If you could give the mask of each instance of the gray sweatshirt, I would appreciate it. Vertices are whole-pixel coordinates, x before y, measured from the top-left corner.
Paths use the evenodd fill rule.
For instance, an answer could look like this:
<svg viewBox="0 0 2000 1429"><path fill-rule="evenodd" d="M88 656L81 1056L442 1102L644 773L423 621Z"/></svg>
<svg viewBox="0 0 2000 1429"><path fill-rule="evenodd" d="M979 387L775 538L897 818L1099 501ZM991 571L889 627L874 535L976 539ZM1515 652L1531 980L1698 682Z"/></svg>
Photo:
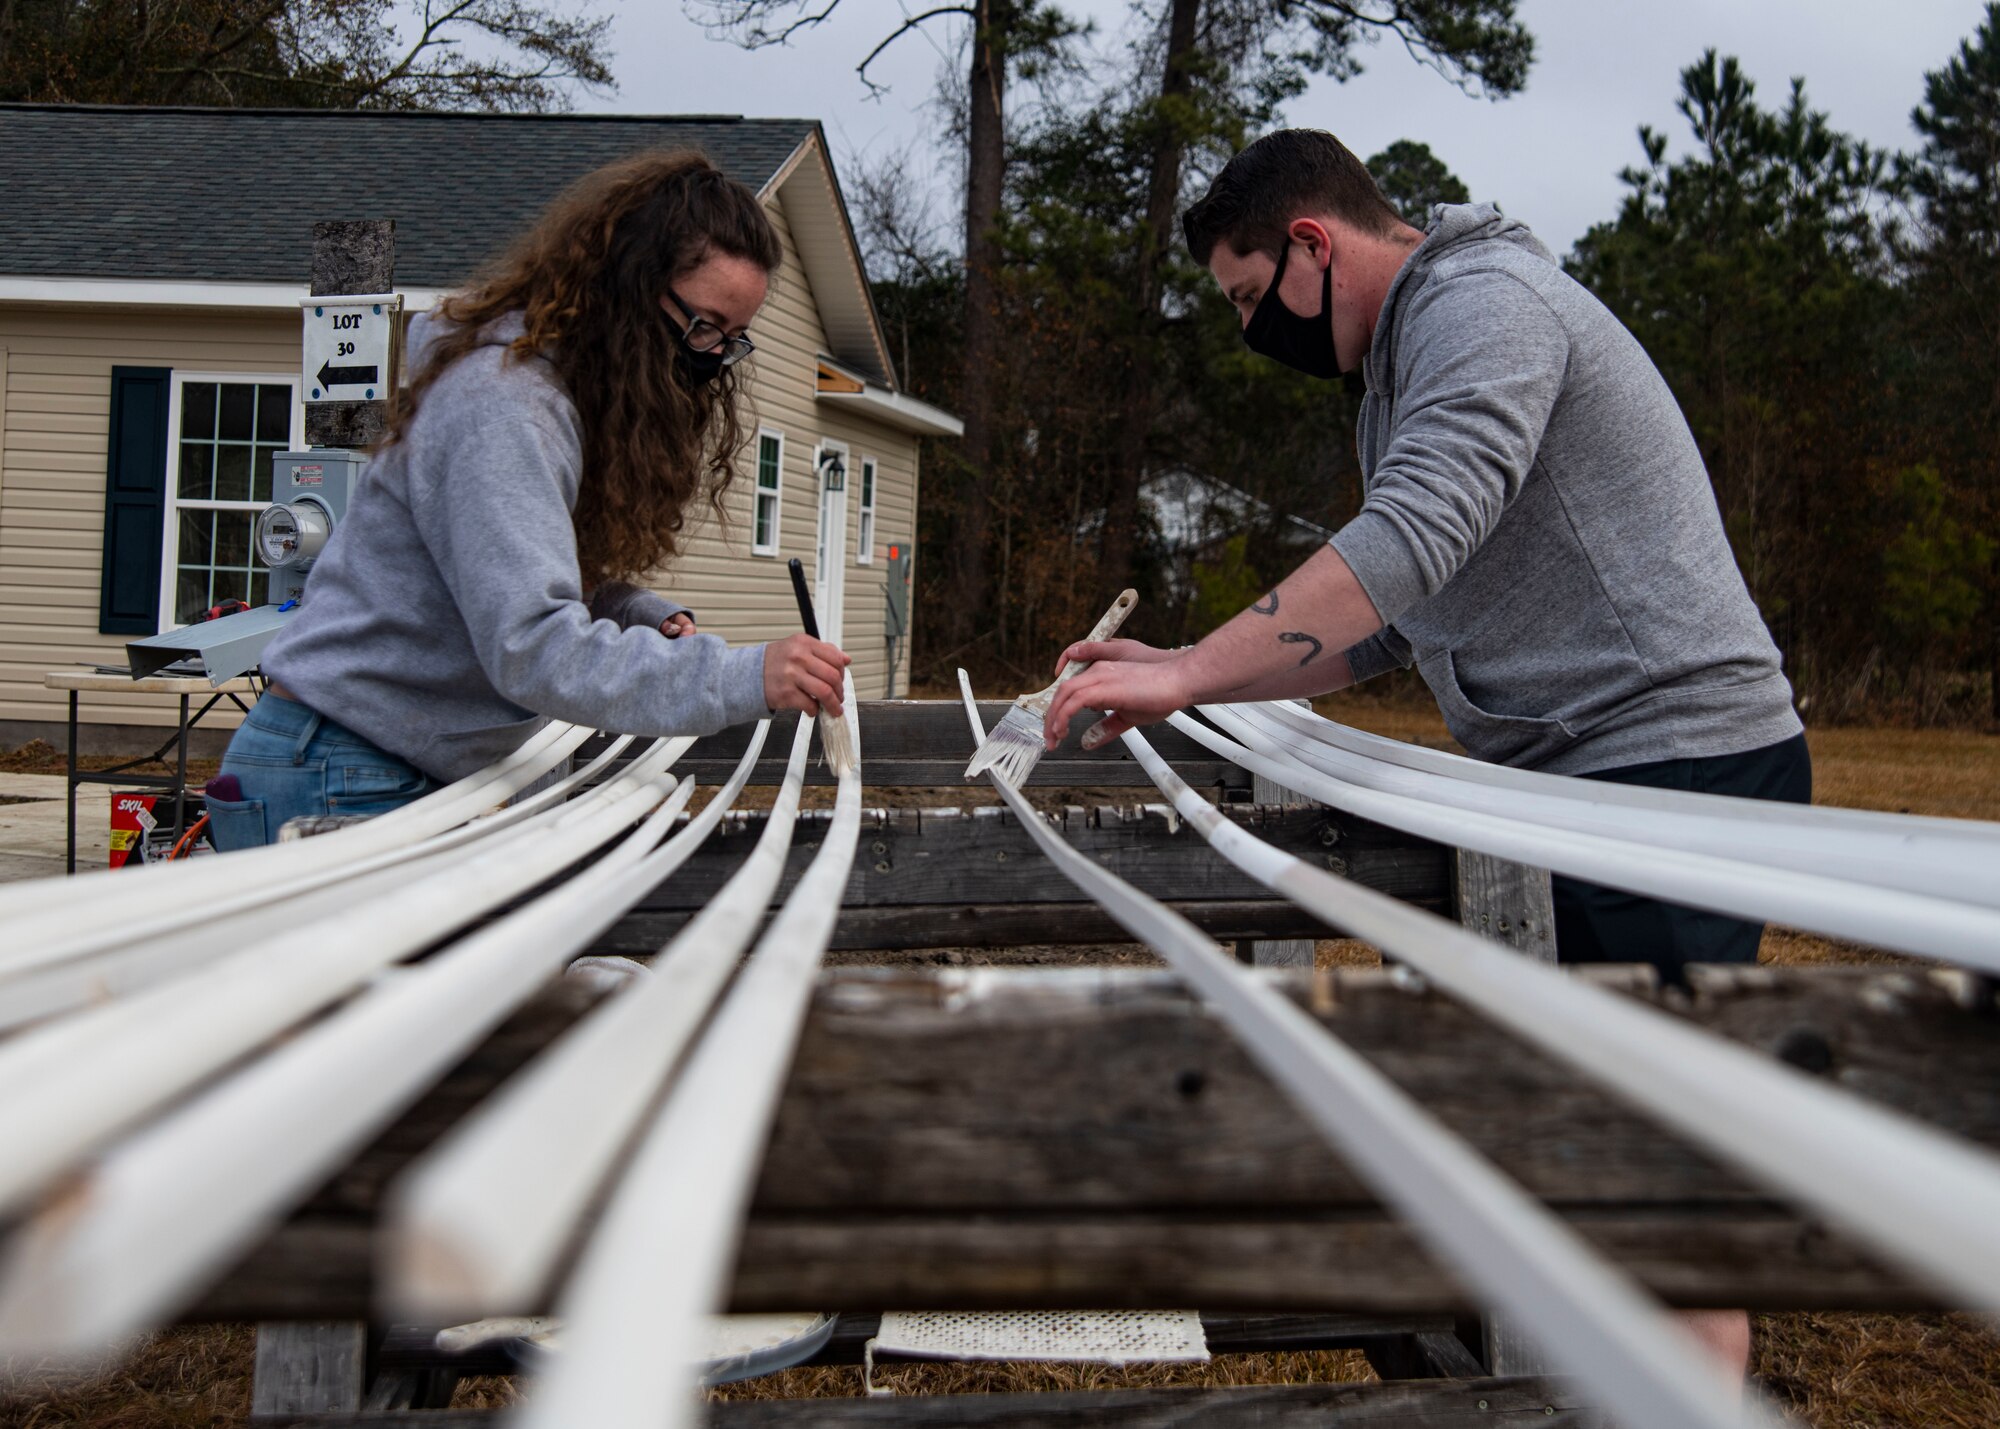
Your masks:
<svg viewBox="0 0 2000 1429"><path fill-rule="evenodd" d="M1426 237L1391 281L1363 367L1367 388L1357 433L1365 496L1361 512L1332 538L1388 627L1347 652L1356 680L1416 663L1456 739L1481 760L1566 773L1754 750L1800 732L1778 653L1734 563L1700 454L1670 390L1638 342L1527 230L1489 205L1437 206Z"/></svg>
<svg viewBox="0 0 2000 1429"><path fill-rule="evenodd" d="M310 574L304 603L265 654L262 666L305 704L442 780L457 779L510 752L551 717L639 736L705 734L764 716L762 645L731 649L718 636L663 638L658 624L681 607L630 585L606 583L584 596L571 516L580 486L582 444L577 410L546 360L513 358L504 345L523 330L515 317L493 325L485 344L451 365L427 391L405 438L372 460L346 514ZM410 371L442 326L421 315L411 327Z"/></svg>

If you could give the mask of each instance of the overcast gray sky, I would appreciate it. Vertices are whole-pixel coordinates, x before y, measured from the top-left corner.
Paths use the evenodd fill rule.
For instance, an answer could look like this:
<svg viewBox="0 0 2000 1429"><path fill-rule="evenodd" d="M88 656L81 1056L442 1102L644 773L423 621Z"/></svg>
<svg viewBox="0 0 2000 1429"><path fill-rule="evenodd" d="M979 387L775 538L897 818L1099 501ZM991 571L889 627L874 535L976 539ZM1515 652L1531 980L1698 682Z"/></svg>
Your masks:
<svg viewBox="0 0 2000 1429"><path fill-rule="evenodd" d="M1520 0L1519 13L1536 37L1538 57L1523 94L1498 102L1469 99L1390 42L1367 51L1363 76L1343 84L1319 80L1286 111L1287 122L1329 128L1365 158L1399 137L1425 141L1468 184L1475 198L1496 200L1562 253L1594 222L1614 216L1621 191L1616 172L1639 157L1635 127L1650 122L1682 146L1686 127L1673 110L1679 71L1709 46L1740 58L1766 105L1781 103L1793 75L1805 76L1810 100L1841 129L1888 149L1915 147L1907 114L1921 97L1923 73L1944 64L1983 13L1983 0L1909 0L1890 8L1874 0ZM638 113L718 113L815 117L825 122L841 165L905 152L919 165L951 165L953 156L930 145L937 117L930 107L938 66L956 54L962 20L932 21L927 33L905 37L871 71L891 92L871 101L854 75L854 65L906 12L899 0L846 0L831 19L782 48L751 53L705 37L676 0L624 0L613 7L619 92L607 99L583 98L580 108ZM1113 45L1131 22L1126 0L1071 0L1070 12L1097 20L1101 48ZM940 192L955 181L940 173Z"/></svg>

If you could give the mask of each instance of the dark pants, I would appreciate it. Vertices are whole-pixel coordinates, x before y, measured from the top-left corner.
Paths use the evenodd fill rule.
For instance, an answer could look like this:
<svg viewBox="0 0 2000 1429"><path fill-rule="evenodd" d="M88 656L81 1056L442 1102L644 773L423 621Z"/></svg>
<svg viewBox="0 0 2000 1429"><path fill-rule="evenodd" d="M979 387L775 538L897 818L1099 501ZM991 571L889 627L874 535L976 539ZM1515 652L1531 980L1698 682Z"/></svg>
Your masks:
<svg viewBox="0 0 2000 1429"><path fill-rule="evenodd" d="M1680 982L1689 963L1755 963L1764 925L1648 898L1558 875L1552 878L1558 956L1561 963L1651 963L1665 982ZM1579 777L1631 785L1799 803L1811 803L1811 764L1804 735L1742 754L1655 762L1586 774Z"/></svg>

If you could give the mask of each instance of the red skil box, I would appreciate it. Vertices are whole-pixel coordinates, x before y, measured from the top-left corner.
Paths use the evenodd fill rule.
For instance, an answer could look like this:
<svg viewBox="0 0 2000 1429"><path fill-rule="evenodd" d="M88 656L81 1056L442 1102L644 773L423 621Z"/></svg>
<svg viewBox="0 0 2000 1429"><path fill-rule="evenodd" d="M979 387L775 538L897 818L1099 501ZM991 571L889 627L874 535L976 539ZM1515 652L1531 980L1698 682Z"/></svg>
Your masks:
<svg viewBox="0 0 2000 1429"><path fill-rule="evenodd" d="M112 796L112 868L123 869L130 863L155 863L171 854L174 829L174 797L171 793L127 791ZM191 804L187 815L191 822L200 812L200 805Z"/></svg>
<svg viewBox="0 0 2000 1429"><path fill-rule="evenodd" d="M146 837L161 825L152 810L160 801L160 795L137 795L133 793L112 794L112 868L123 869L129 863L144 863L146 855L140 846L146 844Z"/></svg>

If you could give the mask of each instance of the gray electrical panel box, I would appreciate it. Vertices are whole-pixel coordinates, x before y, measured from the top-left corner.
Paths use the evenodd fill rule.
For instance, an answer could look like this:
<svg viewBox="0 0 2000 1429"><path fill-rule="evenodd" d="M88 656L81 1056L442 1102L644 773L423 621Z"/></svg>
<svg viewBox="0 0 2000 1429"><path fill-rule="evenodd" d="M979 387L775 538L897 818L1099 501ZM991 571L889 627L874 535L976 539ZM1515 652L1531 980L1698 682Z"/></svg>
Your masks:
<svg viewBox="0 0 2000 1429"><path fill-rule="evenodd" d="M270 569L268 603L253 609L175 629L127 644L129 667L137 679L190 657L200 660L214 686L258 665L263 650L285 625L303 597L308 572L346 510L368 460L361 452L324 448L278 453L273 458L272 504L256 515L252 540L254 556Z"/></svg>
<svg viewBox="0 0 2000 1429"><path fill-rule="evenodd" d="M890 544L887 566L887 595L886 636L891 639L900 639L908 633L912 590L914 550L912 542Z"/></svg>
<svg viewBox="0 0 2000 1429"><path fill-rule="evenodd" d="M272 505L259 515L254 534L256 556L271 569L270 597L274 605L303 598L307 573L335 527L343 517L368 460L362 453L345 449L325 448L277 453L273 459Z"/></svg>

